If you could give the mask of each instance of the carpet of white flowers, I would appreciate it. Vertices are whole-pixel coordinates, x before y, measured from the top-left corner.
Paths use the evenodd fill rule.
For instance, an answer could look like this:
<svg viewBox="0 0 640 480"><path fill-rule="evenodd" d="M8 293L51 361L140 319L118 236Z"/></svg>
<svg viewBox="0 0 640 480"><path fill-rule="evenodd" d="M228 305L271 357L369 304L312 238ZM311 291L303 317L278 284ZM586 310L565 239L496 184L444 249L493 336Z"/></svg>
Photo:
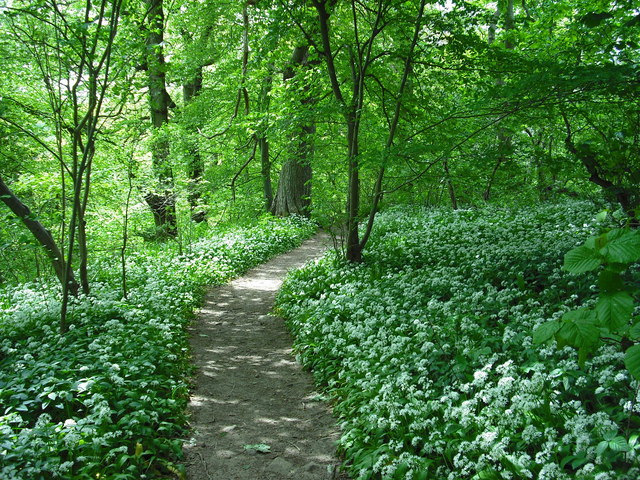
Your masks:
<svg viewBox="0 0 640 480"><path fill-rule="evenodd" d="M380 214L363 265L352 266L328 256L290 275L279 297L279 306L296 338L296 352L333 401L343 428L341 446L354 479L585 479L640 479L637 435L640 425L639 386L624 369L619 347L604 346L580 369L574 349L532 345L534 327L575 307L591 302L596 290L594 275L573 276L561 270L563 255L596 231L596 207L583 201L513 210L503 209L452 211L415 208L396 209Z"/></svg>
<svg viewBox="0 0 640 480"><path fill-rule="evenodd" d="M123 300L116 267L95 270L92 296L78 299L72 306L70 331L62 336L58 331L59 288L54 285L26 285L2 292L0 298L0 476L3 480L176 478L179 474L180 439L186 428L185 410L190 366L186 328L202 296L204 285L218 284L277 254L292 248L315 230L308 221L291 218L284 220L266 220L256 227L240 230L200 241L182 255L174 254L169 248L132 254L128 261L129 296Z"/></svg>

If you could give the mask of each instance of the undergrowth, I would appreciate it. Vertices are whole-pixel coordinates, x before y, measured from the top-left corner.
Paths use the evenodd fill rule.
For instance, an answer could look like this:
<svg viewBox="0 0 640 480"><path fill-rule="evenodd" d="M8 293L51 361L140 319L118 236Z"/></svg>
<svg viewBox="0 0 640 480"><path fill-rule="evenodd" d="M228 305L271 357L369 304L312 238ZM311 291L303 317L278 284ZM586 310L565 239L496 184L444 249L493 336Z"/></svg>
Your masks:
<svg viewBox="0 0 640 480"><path fill-rule="evenodd" d="M623 366L621 346L604 345L581 367L574 349L532 344L532 333L537 326L579 306L593 304L597 289L595 275L572 275L562 270L563 255L598 230L596 207L588 203L576 202L519 209L497 209L453 211L416 208L394 209L380 214L362 265L347 265L330 255L288 276L277 303L296 339L295 350L332 399L344 431L340 444L353 479L579 479L584 480L635 479L640 477L638 461L639 386Z"/></svg>
<svg viewBox="0 0 640 480"><path fill-rule="evenodd" d="M283 220L266 219L253 228L241 229L201 240L180 256L167 245L131 254L128 259L128 297L123 299L118 267L105 259L92 272L92 295L75 300L71 308L69 333L58 333L59 287L54 284L30 284L6 290L0 296L0 475L3 480L182 478L180 435L185 433L190 358L186 330L194 309L200 304L205 285L220 284L275 255L294 247L315 230L310 223L297 217Z"/></svg>

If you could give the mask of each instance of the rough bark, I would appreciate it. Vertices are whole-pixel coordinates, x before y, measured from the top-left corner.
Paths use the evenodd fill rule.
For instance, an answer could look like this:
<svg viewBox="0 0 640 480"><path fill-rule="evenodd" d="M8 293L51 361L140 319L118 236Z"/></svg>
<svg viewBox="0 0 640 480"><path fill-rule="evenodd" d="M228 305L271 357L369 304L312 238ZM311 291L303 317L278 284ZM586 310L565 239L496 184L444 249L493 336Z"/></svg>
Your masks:
<svg viewBox="0 0 640 480"><path fill-rule="evenodd" d="M311 203L311 185L312 175L311 158L313 154L313 136L315 132L315 125L311 122L303 120L297 127L291 139L291 145L294 146L281 170L276 194L271 209L272 213L278 216L284 216L295 214L309 216ZM308 66L308 55L309 49L308 44L294 48L289 64L283 74L283 81L293 80L298 68ZM304 96L299 102L302 109L315 100Z"/></svg>
<svg viewBox="0 0 640 480"><path fill-rule="evenodd" d="M160 135L156 135L157 131L169 122L169 107L173 104L166 89L165 64L163 48L164 34L164 23L163 0L146 0L148 25L146 41L147 55L147 67L149 94L149 101L152 129L155 137L152 141L151 148L153 166L158 179L158 185L155 191L146 194L145 199L152 211L158 235L175 237L177 233L177 225L175 209L175 197L173 193L173 176L169 160L169 142Z"/></svg>

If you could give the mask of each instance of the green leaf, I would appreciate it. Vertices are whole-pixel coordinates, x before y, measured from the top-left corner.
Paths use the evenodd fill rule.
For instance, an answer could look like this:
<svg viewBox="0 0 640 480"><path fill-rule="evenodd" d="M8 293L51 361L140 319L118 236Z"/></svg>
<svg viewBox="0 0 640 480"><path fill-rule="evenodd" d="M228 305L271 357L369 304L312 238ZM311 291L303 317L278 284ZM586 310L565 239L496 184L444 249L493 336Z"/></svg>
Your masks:
<svg viewBox="0 0 640 480"><path fill-rule="evenodd" d="M624 288L624 284L621 277L619 273L609 269L605 269L600 272L598 281L598 285L601 291L606 293L610 293L622 291Z"/></svg>
<svg viewBox="0 0 640 480"><path fill-rule="evenodd" d="M635 231L613 230L607 234L607 243L600 249L600 253L604 256L607 262L612 263L617 263L630 264L640 260L640 231L634 230ZM623 232L621 235L619 232Z"/></svg>
<svg viewBox="0 0 640 480"><path fill-rule="evenodd" d="M598 343L600 337L598 329L595 324L595 313L585 308L576 310L567 313L562 317L565 322L556 334L556 337L560 345L571 345L580 349L591 350L592 347Z"/></svg>
<svg viewBox="0 0 640 480"><path fill-rule="evenodd" d="M626 350L624 358L624 362L627 369L635 379L640 380L640 345L634 345Z"/></svg>
<svg viewBox="0 0 640 480"><path fill-rule="evenodd" d="M606 441L601 441L596 448L596 453L599 457L601 455L607 450L608 446L608 442Z"/></svg>
<svg viewBox="0 0 640 480"><path fill-rule="evenodd" d="M618 292L606 294L601 294L595 307L595 310L600 324L612 331L616 331L628 323L634 310L634 302L632 297L627 292L619 291Z"/></svg>
<svg viewBox="0 0 640 480"><path fill-rule="evenodd" d="M600 25L604 20L608 19L613 18L613 14L606 12L592 12L587 14L580 18L581 23L590 28L592 28Z"/></svg>
<svg viewBox="0 0 640 480"><path fill-rule="evenodd" d="M596 250L584 246L580 246L571 250L564 255L564 264L563 268L569 272L578 274L594 270L601 264L601 260Z"/></svg>
<svg viewBox="0 0 640 480"><path fill-rule="evenodd" d="M266 444L261 443L259 444L252 444L244 445L244 449L247 450L253 450L260 453L268 453L272 450L270 446Z"/></svg>
<svg viewBox="0 0 640 480"><path fill-rule="evenodd" d="M603 210L596 215L596 220L599 222L604 222L606 219L608 215L608 210Z"/></svg>
<svg viewBox="0 0 640 480"><path fill-rule="evenodd" d="M629 334L630 338L635 339L640 339L640 322L636 322L631 328L629 332Z"/></svg>
<svg viewBox="0 0 640 480"><path fill-rule="evenodd" d="M595 312L586 307L583 307L567 312L562 316L562 320L566 322L580 322L584 321L592 323L595 323L596 319Z"/></svg>
<svg viewBox="0 0 640 480"><path fill-rule="evenodd" d="M500 476L494 468L490 467L478 472L478 473L474 478L474 479L483 480L497 480L501 478Z"/></svg>
<svg viewBox="0 0 640 480"><path fill-rule="evenodd" d="M608 442L608 445L611 450L618 452L626 452L630 451L629 446L625 438L621 436L617 436Z"/></svg>
<svg viewBox="0 0 640 480"><path fill-rule="evenodd" d="M549 321L551 322L546 322L538 326L535 330L533 334L533 340L534 344L541 344L546 342L552 338L558 331L562 325L559 321Z"/></svg>
<svg viewBox="0 0 640 480"><path fill-rule="evenodd" d="M406 476L406 473L409 469L409 465L405 463L401 463L397 468L395 472L394 473L393 478L399 480L404 480Z"/></svg>

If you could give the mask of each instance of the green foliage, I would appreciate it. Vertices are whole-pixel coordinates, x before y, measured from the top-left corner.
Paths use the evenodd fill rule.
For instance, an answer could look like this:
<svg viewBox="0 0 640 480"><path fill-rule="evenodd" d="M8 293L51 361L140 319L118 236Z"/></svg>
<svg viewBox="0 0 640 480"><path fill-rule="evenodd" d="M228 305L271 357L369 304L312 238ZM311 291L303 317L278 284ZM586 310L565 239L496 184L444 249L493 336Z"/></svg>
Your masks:
<svg viewBox="0 0 640 480"><path fill-rule="evenodd" d="M584 244L567 252L564 258L564 269L573 274L582 274L599 269L598 281L599 295L594 307L589 308L585 307L565 313L561 320L541 325L534 333L534 341L541 344L555 337L559 347L570 345L578 349L582 365L588 354L593 353L603 340L612 341L625 350L624 362L632 376L640 381L640 362L638 358L638 345L633 344L640 321L640 317L633 315L635 308L635 298L640 292L624 273L634 264L640 260L640 231L626 228L616 228L596 236L590 237Z"/></svg>
<svg viewBox="0 0 640 480"><path fill-rule="evenodd" d="M59 295L51 284L28 284L3 291L0 298L0 477L8 479L115 479L166 478L180 470L181 444L179 438L187 429L185 410L191 369L186 330L194 309L198 307L205 285L219 284L276 254L292 248L314 231L313 225L302 219L273 220L265 217L253 228L236 229L200 240L179 256L170 243L134 253L129 259L129 297L122 298L119 271L104 260L92 273L94 280L92 296L77 299L70 310L70 331L62 336L56 328Z"/></svg>
<svg viewBox="0 0 640 480"><path fill-rule="evenodd" d="M344 429L340 444L353 479L442 479L552 478L557 480L634 479L639 473L635 432L640 424L637 407L637 382L625 371L620 350L602 343L580 367L572 347L536 346L560 332L567 341L588 338L593 332L594 313L590 310L573 311L581 304L595 305L593 279L563 271L563 254L597 229L596 208L588 203L570 202L525 208L448 211L440 209L397 208L381 213L363 265L346 265L331 256L291 274L278 297L279 306L295 336L295 352L332 399ZM630 273L637 282L638 271Z"/></svg>

